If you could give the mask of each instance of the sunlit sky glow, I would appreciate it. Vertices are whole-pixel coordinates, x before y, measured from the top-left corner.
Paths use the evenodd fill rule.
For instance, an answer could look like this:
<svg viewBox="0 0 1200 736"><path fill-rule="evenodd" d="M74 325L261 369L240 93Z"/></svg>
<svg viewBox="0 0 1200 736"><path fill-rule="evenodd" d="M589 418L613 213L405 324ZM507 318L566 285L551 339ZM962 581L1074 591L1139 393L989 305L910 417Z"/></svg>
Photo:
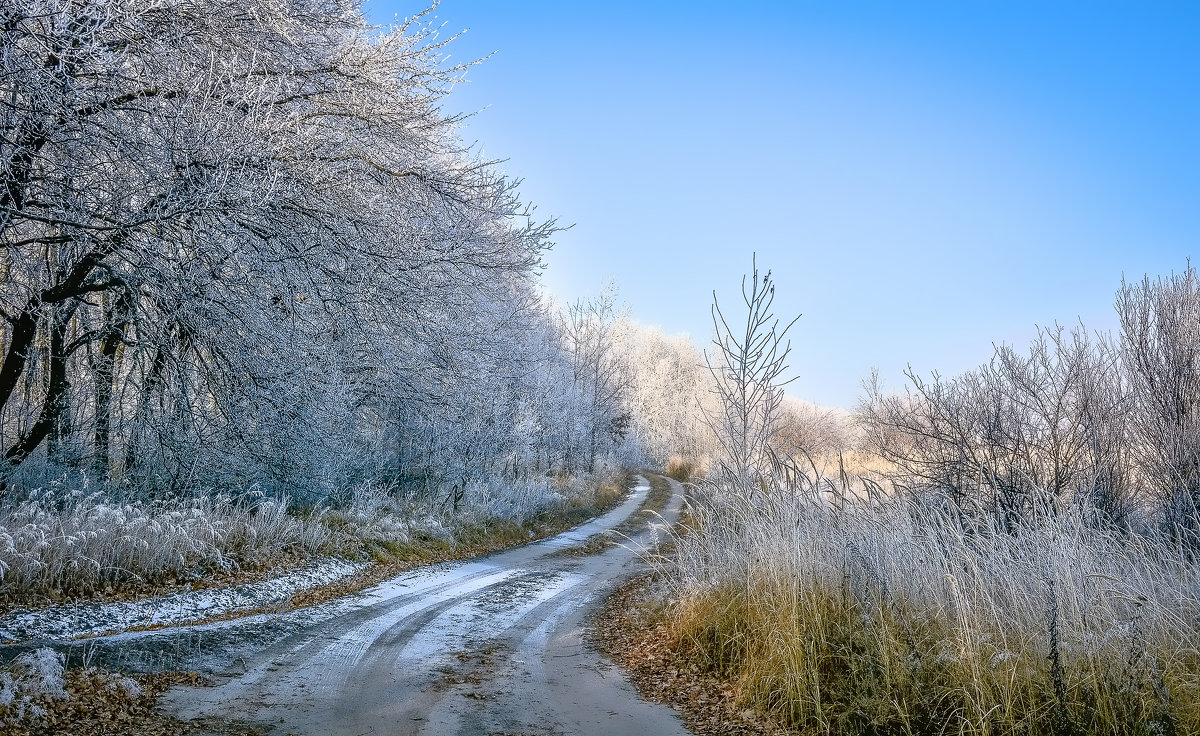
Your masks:
<svg viewBox="0 0 1200 736"><path fill-rule="evenodd" d="M448 112L475 112L462 133L524 181L522 193L542 214L573 224L546 259L545 286L562 301L590 296L611 279L637 320L708 341L711 291L731 303L753 253L777 275L779 316L804 315L795 327L792 394L824 404L852 408L873 366L897 389L905 366L952 375L988 360L993 342L1028 343L1037 324L1079 321L1099 330L1116 327L1111 303L1119 281L1183 269L1200 232L1200 5L1135 3L600 2L444 0L435 12L444 34L469 30L449 48L453 63L495 54L474 69L446 102ZM420 11L420 3L375 0L366 6L373 21L382 23Z"/></svg>

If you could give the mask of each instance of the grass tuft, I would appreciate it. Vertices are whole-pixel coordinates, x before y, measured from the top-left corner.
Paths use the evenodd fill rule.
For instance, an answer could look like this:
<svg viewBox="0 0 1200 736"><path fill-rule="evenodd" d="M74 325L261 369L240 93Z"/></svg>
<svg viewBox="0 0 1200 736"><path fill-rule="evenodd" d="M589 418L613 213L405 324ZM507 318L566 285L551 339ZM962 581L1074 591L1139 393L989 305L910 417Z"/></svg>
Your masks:
<svg viewBox="0 0 1200 736"><path fill-rule="evenodd" d="M674 455L669 458L665 469L664 474L682 483L690 482L693 478L697 476L701 470L700 462L697 458Z"/></svg>

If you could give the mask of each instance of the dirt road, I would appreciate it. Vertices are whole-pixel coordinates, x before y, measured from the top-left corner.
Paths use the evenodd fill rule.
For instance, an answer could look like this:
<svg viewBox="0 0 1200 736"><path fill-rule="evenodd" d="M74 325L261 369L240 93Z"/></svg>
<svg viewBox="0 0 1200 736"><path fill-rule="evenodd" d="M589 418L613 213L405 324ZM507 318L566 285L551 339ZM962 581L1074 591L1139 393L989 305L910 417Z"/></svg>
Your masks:
<svg viewBox="0 0 1200 736"><path fill-rule="evenodd" d="M268 618L209 630L190 658L202 660L210 671L228 668L215 687L178 689L169 694L164 707L182 719L201 719L217 733L232 723L257 725L270 734L507 734L687 734L671 709L644 701L617 669L585 644L586 619L610 589L639 566L638 549L651 543L664 522L640 520L628 528L620 546L581 545L630 519L645 500L650 486L640 476L637 488L622 505L602 517L559 536L469 562L414 571L336 605L287 620ZM673 520L681 502L678 484L670 482L675 493L663 516ZM175 646L185 660L190 646ZM246 640L260 642L256 652Z"/></svg>

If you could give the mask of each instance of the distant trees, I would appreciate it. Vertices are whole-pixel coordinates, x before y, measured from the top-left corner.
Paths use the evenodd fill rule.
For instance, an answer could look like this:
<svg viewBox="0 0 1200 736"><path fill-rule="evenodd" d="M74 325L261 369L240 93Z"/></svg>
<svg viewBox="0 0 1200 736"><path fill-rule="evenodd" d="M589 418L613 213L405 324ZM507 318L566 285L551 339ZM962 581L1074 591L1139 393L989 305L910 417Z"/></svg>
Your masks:
<svg viewBox="0 0 1200 736"><path fill-rule="evenodd" d="M575 431L571 441L584 460L588 471L593 470L598 452L603 444L613 441L620 442L627 434L632 417L624 410L630 383L630 370L617 346L628 319L617 313L614 290L610 287L593 299L569 304L561 316L561 333L571 362L572 388L586 400L577 413Z"/></svg>
<svg viewBox="0 0 1200 736"><path fill-rule="evenodd" d="M782 459L831 458L855 449L857 439L850 413L844 410L820 406L785 395L776 413L776 427L770 442L771 450Z"/></svg>
<svg viewBox="0 0 1200 736"><path fill-rule="evenodd" d="M631 373L627 410L632 419L632 433L651 461L659 467L666 467L671 458L676 457L694 462L711 451L711 440L707 435L698 401L708 389L701 353L686 336L667 336L657 329L648 327L636 327L628 331L628 337L622 348Z"/></svg>

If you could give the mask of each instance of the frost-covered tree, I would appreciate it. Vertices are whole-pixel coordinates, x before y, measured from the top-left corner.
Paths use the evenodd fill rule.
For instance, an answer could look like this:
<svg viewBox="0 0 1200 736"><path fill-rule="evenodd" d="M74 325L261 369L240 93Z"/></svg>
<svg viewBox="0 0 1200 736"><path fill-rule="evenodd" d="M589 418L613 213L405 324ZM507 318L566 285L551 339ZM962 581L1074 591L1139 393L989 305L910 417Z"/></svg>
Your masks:
<svg viewBox="0 0 1200 736"><path fill-rule="evenodd" d="M589 472L594 468L598 456L607 445L621 442L627 435L632 418L624 407L630 384L630 371L617 347L628 324L627 316L618 313L614 289L610 287L593 299L575 302L567 307L561 318L561 335L571 361L573 391L576 397L574 412L576 423L570 442L571 459L578 459Z"/></svg>
<svg viewBox="0 0 1200 736"><path fill-rule="evenodd" d="M0 337L0 445L9 474L35 454L52 463L88 467L95 475L177 486L233 479L295 487L324 476L346 477L352 452L379 465L398 430L397 415L474 400L460 390L472 370L512 358L493 336L497 327L537 312L531 280L554 223L534 223L509 180L465 150L438 104L462 70L441 64L441 44L417 20L383 32L365 24L358 1L16 0L0 9L0 312L5 324Z"/></svg>
<svg viewBox="0 0 1200 736"><path fill-rule="evenodd" d="M654 328L634 326L627 333L622 349L626 354L625 362L630 372L630 388L626 400L627 412L632 418L632 433L652 462L664 467L673 456L694 460L709 451L697 398L707 389L701 353L686 336L669 336Z"/></svg>
<svg viewBox="0 0 1200 736"><path fill-rule="evenodd" d="M1158 498L1165 513L1165 523L1172 532L1183 536L1193 548L1200 548L1200 276L1190 262L1184 272L1152 281L1149 277L1135 283L1123 283L1115 300L1121 328L1121 356L1130 387L1127 411L1120 413L1120 422L1131 430L1131 451L1141 464L1149 493Z"/></svg>

